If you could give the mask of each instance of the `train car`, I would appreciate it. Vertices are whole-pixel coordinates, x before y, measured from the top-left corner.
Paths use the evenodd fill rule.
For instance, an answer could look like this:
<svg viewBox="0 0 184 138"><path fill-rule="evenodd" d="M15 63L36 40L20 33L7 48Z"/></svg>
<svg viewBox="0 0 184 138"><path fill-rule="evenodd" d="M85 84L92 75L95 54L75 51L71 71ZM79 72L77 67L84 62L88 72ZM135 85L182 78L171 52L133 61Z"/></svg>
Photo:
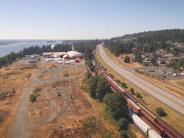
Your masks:
<svg viewBox="0 0 184 138"><path fill-rule="evenodd" d="M150 129L148 133L148 138L162 138L157 132L152 129Z"/></svg>
<svg viewBox="0 0 184 138"><path fill-rule="evenodd" d="M127 91L125 91L125 95L135 103L138 103L137 97L136 99L132 94Z"/></svg>
<svg viewBox="0 0 184 138"><path fill-rule="evenodd" d="M177 138L183 138L183 136L176 131L174 129L167 125L167 123L162 120L158 118L157 119L155 122L157 122L158 125L163 127L165 129L164 136L164 137L169 138L174 138L172 137Z"/></svg>
<svg viewBox="0 0 184 138"><path fill-rule="evenodd" d="M127 99L129 109L130 109L135 113L139 115L141 110L141 108L131 100L129 99Z"/></svg>
<svg viewBox="0 0 184 138"><path fill-rule="evenodd" d="M132 114L132 118L133 122L137 125L148 138L163 138L161 136L148 125L139 117L135 114Z"/></svg>
<svg viewBox="0 0 184 138"><path fill-rule="evenodd" d="M143 104L138 103L138 105L141 109L142 107L141 114L143 116L151 122L154 123L157 118L157 116L152 113L149 109L142 105Z"/></svg>

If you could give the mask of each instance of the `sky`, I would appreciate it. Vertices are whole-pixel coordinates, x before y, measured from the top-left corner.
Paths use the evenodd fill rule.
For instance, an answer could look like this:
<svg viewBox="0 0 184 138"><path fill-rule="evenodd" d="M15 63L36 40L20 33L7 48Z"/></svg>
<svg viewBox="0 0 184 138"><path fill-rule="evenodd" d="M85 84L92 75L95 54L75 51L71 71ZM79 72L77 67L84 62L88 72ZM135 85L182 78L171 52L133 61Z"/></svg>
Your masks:
<svg viewBox="0 0 184 138"><path fill-rule="evenodd" d="M127 34L146 31L152 30L171 29L177 28L184 29L184 0L0 0L0 39L59 39L63 40L68 39L103 39L110 38Z"/></svg>

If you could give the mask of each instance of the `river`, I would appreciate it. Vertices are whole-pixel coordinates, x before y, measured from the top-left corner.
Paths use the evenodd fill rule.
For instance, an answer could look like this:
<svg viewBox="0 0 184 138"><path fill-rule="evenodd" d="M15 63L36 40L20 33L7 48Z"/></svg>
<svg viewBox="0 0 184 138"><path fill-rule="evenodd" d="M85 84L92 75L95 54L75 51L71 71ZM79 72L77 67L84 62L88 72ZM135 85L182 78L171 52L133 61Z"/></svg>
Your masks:
<svg viewBox="0 0 184 138"><path fill-rule="evenodd" d="M0 45L0 57L4 56L10 53L11 52L18 52L23 49L31 46L35 46L38 45L36 46L50 45L56 43L62 43L62 41L60 40L54 41L56 42L44 40L31 40L29 41L17 41L17 42L4 45Z"/></svg>

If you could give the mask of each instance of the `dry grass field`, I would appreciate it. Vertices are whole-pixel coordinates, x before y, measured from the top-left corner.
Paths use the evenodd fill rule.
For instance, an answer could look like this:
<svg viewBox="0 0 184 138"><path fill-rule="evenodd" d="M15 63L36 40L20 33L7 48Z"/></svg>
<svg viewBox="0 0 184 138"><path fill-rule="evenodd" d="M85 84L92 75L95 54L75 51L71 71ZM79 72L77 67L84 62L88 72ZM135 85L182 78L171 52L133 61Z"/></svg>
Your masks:
<svg viewBox="0 0 184 138"><path fill-rule="evenodd" d="M0 135L1 137L6 135L7 129L14 116L15 116L17 107L18 107L20 98L24 95L23 94L25 88L28 84L29 83L29 79L36 71L37 70L35 66L30 67L26 66L22 66L21 62L19 61L8 67L1 68L0 71Z"/></svg>
<svg viewBox="0 0 184 138"><path fill-rule="evenodd" d="M103 114L102 105L90 98L86 91L80 87L83 82L85 77L84 74L86 71L83 64L76 64L76 66L51 63L42 60L34 67L28 67L27 63L25 67L24 61L22 61L6 68L0 69L0 115L1 119L0 126L0 137L14 137L19 138L20 136L38 138L38 137L51 138L57 138L61 137L70 138L84 138L88 137L95 138L109 137L116 138L120 137L120 135L117 127L108 120L104 119Z"/></svg>

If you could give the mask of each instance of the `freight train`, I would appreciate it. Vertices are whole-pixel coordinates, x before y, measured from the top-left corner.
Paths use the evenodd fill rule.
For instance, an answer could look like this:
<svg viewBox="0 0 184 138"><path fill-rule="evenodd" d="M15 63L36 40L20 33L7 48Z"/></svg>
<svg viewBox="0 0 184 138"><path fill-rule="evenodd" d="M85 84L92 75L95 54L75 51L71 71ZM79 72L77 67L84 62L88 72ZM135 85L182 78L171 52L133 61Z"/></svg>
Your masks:
<svg viewBox="0 0 184 138"><path fill-rule="evenodd" d="M114 91L115 92L121 93L125 98L127 101L129 109L133 112L132 117L132 119L137 126L150 138L162 138L160 137L167 138L182 138L182 137L179 133L169 126L162 120L148 109L147 107L140 103L138 99L131 94L128 90L123 88L115 81L109 76L111 75L107 75L107 73L96 64L95 63L96 72L105 79L109 83L111 87ZM145 122L145 121L150 124L148 126ZM144 121L142 120L143 118L144 120Z"/></svg>

